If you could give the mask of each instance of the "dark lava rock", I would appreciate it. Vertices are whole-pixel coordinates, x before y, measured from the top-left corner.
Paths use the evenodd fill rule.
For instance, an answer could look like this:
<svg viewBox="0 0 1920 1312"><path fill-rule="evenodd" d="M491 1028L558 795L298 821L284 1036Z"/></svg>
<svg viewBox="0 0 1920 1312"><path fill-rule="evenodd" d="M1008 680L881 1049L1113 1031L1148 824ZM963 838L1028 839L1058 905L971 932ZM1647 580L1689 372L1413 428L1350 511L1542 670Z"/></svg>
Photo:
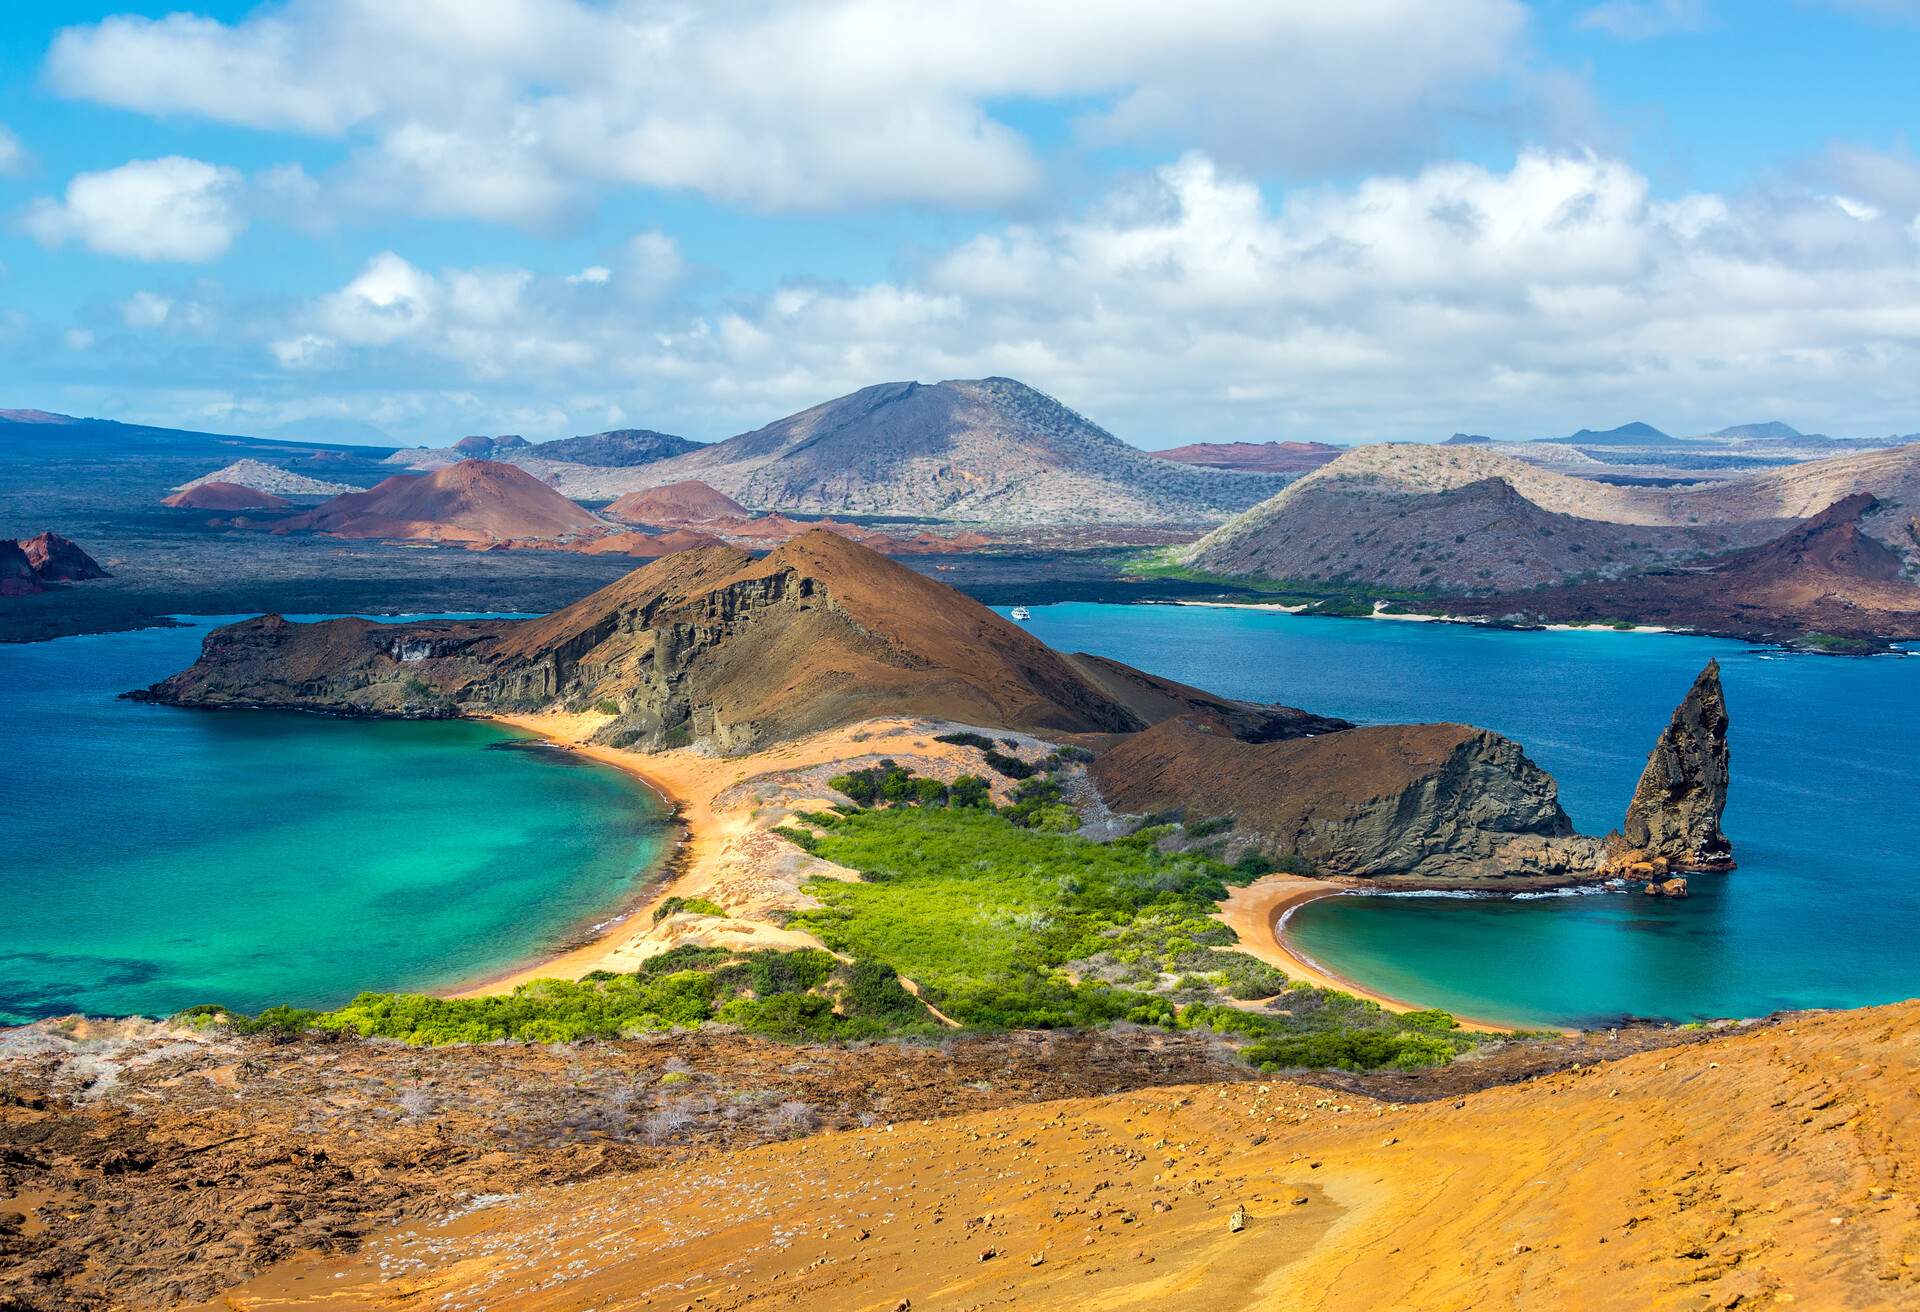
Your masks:
<svg viewBox="0 0 1920 1312"><path fill-rule="evenodd" d="M105 570L74 542L49 530L31 538L20 541L18 545L37 578L42 581L82 581L110 577Z"/></svg>
<svg viewBox="0 0 1920 1312"><path fill-rule="evenodd" d="M1726 802L1729 776L1728 719L1717 661L1709 661L1675 712L1651 754L1625 818L1622 834L1632 847L1673 870L1711 870L1732 868L1732 847L1719 825Z"/></svg>

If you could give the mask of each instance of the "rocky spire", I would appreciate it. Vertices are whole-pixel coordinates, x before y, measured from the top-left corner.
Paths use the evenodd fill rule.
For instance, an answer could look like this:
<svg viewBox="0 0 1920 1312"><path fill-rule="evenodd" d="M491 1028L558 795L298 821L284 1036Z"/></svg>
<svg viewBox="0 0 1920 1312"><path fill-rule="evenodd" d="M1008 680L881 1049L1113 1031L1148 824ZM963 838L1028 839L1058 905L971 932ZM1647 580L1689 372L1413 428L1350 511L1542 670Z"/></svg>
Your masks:
<svg viewBox="0 0 1920 1312"><path fill-rule="evenodd" d="M1717 661L1710 660L1681 702L1651 754L1626 815L1622 833L1628 844L1645 858L1672 870L1721 870L1733 867L1731 844L1719 828L1728 790L1728 720Z"/></svg>

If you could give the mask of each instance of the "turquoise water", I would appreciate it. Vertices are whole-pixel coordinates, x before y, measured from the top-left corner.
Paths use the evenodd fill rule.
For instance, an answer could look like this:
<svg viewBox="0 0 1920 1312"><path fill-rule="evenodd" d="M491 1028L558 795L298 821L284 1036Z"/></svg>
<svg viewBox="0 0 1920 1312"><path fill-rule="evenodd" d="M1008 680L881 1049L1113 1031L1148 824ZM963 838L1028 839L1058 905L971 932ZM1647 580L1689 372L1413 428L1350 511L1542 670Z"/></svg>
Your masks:
<svg viewBox="0 0 1920 1312"><path fill-rule="evenodd" d="M117 695L183 668L195 657L209 620L184 629L79 637L0 649L0 1022L68 1012L163 1014L203 1001L251 1011L276 1002L334 1005L362 989L442 987L504 968L546 949L626 899L658 857L666 833L657 800L614 770L535 746L501 728L471 722L355 722L284 714L194 712L117 700Z"/></svg>
<svg viewBox="0 0 1920 1312"><path fill-rule="evenodd" d="M1592 1025L1634 1015L1682 1020L1761 1014L1783 1008L1871 1005L1920 995L1920 795L1913 757L1920 732L1920 659L1793 656L1715 639L1615 632L1515 633L1449 625L1315 619L1243 610L1067 604L1034 608L1030 630L1056 647L1097 653L1230 695L1289 703L1362 721L1448 719L1483 725L1513 737L1560 780L1564 805L1586 833L1616 827L1654 739L1706 659L1720 659L1732 723L1732 792L1724 823L1740 863L1734 873L1694 877L1688 901L1652 900L1636 892L1520 900L1365 896L1318 901L1295 913L1289 939L1330 969L1398 997L1519 1023Z"/></svg>

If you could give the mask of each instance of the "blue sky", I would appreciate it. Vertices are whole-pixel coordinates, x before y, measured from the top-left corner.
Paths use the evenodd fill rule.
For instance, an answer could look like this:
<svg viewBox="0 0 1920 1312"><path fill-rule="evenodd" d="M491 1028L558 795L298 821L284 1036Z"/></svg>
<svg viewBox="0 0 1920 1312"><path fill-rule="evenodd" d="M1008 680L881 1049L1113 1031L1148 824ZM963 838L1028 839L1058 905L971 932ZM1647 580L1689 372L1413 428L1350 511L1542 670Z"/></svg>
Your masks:
<svg viewBox="0 0 1920 1312"><path fill-rule="evenodd" d="M211 429L441 442L471 431L550 437L620 425L722 437L871 382L1002 373L1022 377L1143 447L1199 440L1432 440L1460 428L1519 438L1642 418L1681 433L1767 417L1844 435L1920 431L1919 0L1376 0L1106 5L988 0L968 8L854 0L716 6L588 0L294 0L280 4L11 6L0 21L0 403Z"/></svg>

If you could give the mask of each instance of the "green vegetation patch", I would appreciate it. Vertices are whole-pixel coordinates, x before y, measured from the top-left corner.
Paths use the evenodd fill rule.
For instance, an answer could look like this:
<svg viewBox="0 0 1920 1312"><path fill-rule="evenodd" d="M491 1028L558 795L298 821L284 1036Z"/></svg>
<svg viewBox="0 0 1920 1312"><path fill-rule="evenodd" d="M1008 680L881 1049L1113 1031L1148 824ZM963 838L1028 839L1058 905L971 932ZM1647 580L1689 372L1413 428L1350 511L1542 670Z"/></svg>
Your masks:
<svg viewBox="0 0 1920 1312"><path fill-rule="evenodd" d="M889 965L916 982L929 1002L965 1026L992 1029L1099 1025L1116 1019L1213 1031L1244 1041L1247 1059L1268 1070L1291 1066L1412 1067L1442 1063L1482 1040L1439 1012L1398 1016L1350 995L1300 984L1242 952L1218 950L1236 940L1210 913L1246 873L1199 854L1161 851L1154 828L1109 844L1015 824L1006 815L978 810L895 808L840 816L810 843L819 856L862 873L864 883L817 879L806 890L824 905L792 921L838 952ZM1277 996L1260 1011L1233 1007L1224 1000Z"/></svg>
<svg viewBox="0 0 1920 1312"><path fill-rule="evenodd" d="M632 973L595 972L579 981L537 980L498 996L450 999L403 993L362 993L344 1007L324 1013L277 1007L248 1018L214 1005L191 1008L179 1018L194 1023L219 1023L239 1032L337 1030L424 1046L499 1041L570 1042L592 1038L617 1038L719 1022L786 1042L821 1042L935 1034L943 1028L903 986L892 967L872 961L843 962L820 950L734 952L723 949L684 946L656 956Z"/></svg>

